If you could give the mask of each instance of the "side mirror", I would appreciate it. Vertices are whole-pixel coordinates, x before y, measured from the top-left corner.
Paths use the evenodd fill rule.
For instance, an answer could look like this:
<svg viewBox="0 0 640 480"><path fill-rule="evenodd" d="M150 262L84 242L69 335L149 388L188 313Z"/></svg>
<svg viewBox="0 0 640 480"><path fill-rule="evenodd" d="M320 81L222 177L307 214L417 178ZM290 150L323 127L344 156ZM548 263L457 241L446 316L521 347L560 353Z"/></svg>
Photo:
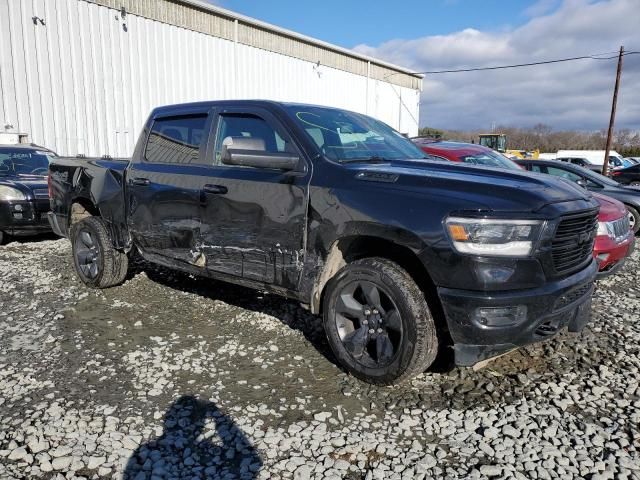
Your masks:
<svg viewBox="0 0 640 480"><path fill-rule="evenodd" d="M224 164L228 165L247 166L257 168L261 168L285 170L293 170L297 168L299 164L299 159L298 155L282 152L267 152L265 148L264 140L258 138L244 137L228 137L224 139L221 154L221 159Z"/></svg>
<svg viewBox="0 0 640 480"><path fill-rule="evenodd" d="M584 188L587 188L587 181L581 178L577 180L576 179L576 183L580 186Z"/></svg>

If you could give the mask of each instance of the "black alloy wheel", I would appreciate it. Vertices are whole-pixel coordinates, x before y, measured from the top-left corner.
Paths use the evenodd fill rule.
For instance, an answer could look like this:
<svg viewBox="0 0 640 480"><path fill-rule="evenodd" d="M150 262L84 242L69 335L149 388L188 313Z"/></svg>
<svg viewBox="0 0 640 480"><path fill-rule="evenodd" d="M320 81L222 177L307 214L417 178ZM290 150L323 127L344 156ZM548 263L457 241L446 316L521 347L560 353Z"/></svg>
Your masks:
<svg viewBox="0 0 640 480"><path fill-rule="evenodd" d="M403 332L400 312L388 293L380 286L372 282L363 280L355 280L343 287L336 299L335 310L335 319L337 331L344 346L355 361L369 368L382 368L388 366L396 356L400 347Z"/></svg>
<svg viewBox="0 0 640 480"><path fill-rule="evenodd" d="M96 279L102 266L101 263L100 247L92 232L87 227L80 228L74 242L74 252L76 263L83 276L91 280Z"/></svg>
<svg viewBox="0 0 640 480"><path fill-rule="evenodd" d="M74 265L79 278L88 286L96 288L107 288L122 283L126 277L128 269L128 258L125 252L114 247L112 239L104 221L100 217L89 216L72 225L70 233L70 238L72 245Z"/></svg>
<svg viewBox="0 0 640 480"><path fill-rule="evenodd" d="M424 371L432 364L438 351L438 341L435 324L423 292L408 273L396 263L384 258L373 257L356 260L346 265L327 283L323 297L323 308L324 326L328 341L337 360L345 369L358 378L371 384L388 385L399 383Z"/></svg>

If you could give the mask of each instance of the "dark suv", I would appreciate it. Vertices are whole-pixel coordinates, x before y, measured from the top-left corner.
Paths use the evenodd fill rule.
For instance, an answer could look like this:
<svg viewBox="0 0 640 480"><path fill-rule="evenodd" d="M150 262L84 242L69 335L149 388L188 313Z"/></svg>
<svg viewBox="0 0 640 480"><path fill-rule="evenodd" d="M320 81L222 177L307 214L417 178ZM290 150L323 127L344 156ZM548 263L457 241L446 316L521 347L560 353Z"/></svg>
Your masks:
<svg viewBox="0 0 640 480"><path fill-rule="evenodd" d="M591 256L597 223L598 205L586 190L551 177L532 177L519 169L513 171L427 160L418 147L382 122L354 112L317 106L263 101L220 101L155 108L146 123L130 160L60 158L51 165L52 209L51 222L55 231L71 239L75 269L84 283L101 289L119 284L126 277L129 253L136 249L146 260L204 277L216 278L296 299L312 311L323 316L326 334L338 362L359 378L375 384L392 384L424 371L434 361L439 345L452 345L458 365L469 365L522 345L548 338L564 327L578 332L589 318L592 289L597 267Z"/></svg>
<svg viewBox="0 0 640 480"><path fill-rule="evenodd" d="M47 182L47 176L50 161L56 156L54 152L42 147L31 144L19 144L17 145L0 145L0 244L10 235L18 236L31 235L51 231L47 216L49 209L49 200Z"/></svg>

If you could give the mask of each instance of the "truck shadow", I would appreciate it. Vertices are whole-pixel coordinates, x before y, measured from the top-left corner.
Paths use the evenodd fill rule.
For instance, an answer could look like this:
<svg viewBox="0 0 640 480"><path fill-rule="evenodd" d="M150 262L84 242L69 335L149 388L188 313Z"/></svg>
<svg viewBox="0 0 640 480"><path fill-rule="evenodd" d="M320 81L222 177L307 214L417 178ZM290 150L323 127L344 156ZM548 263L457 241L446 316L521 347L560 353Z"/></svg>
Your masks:
<svg viewBox="0 0 640 480"><path fill-rule="evenodd" d="M122 479L127 480L140 480L148 478L237 478L247 480L254 479L262 466L262 461L257 451L243 433L228 416L221 412L214 403L185 394L177 400L168 409L164 418L164 430L160 437L139 446L129 459Z"/></svg>
<svg viewBox="0 0 640 480"><path fill-rule="evenodd" d="M242 309L260 313L264 313L274 317L288 327L301 332L307 341L322 355L329 361L343 370L335 358L325 336L321 318L303 309L297 301L240 286L203 277L198 277L149 263L138 257L130 263L128 279L143 271L150 280L173 289L195 294L213 300L217 300Z"/></svg>
<svg viewBox="0 0 640 480"><path fill-rule="evenodd" d="M574 351L580 343L568 336L561 335L557 338L514 352L491 363L487 368L477 371L467 368L457 368L453 363L452 349L444 348L425 376L417 378L416 381L390 388L366 385L348 376L338 382L342 387L347 387L356 396L389 408L404 408L419 405L430 408L446 405L452 408L464 409L486 404L518 402L536 389L536 380L543 379L551 370L556 375L566 370L581 357ZM201 278L155 265L136 257L130 264L129 279L143 272L150 281L174 290L190 293L211 300L216 300L241 309L270 315L288 327L302 333L307 341L328 361L344 371L333 355L325 336L321 318L303 309L296 301L250 289L206 278Z"/></svg>

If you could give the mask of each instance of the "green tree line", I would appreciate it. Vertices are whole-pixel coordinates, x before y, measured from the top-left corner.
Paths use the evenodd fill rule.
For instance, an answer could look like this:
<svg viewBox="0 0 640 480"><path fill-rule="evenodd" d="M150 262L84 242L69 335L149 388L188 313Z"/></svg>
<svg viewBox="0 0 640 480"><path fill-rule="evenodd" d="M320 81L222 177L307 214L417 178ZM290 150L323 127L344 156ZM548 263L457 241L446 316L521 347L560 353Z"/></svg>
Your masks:
<svg viewBox="0 0 640 480"><path fill-rule="evenodd" d="M507 137L507 148L529 150L538 149L542 152L554 153L560 150L567 149L604 150L606 143L606 131L589 132L566 130L554 131L550 126L543 124L538 124L532 127L524 128L501 126L496 127L495 133L504 133ZM612 149L624 156L640 156L640 131L633 131L629 129L621 129L614 132ZM491 132L487 131L472 131L446 130L429 127L424 127L419 130L419 135L438 139L477 143L479 134Z"/></svg>

